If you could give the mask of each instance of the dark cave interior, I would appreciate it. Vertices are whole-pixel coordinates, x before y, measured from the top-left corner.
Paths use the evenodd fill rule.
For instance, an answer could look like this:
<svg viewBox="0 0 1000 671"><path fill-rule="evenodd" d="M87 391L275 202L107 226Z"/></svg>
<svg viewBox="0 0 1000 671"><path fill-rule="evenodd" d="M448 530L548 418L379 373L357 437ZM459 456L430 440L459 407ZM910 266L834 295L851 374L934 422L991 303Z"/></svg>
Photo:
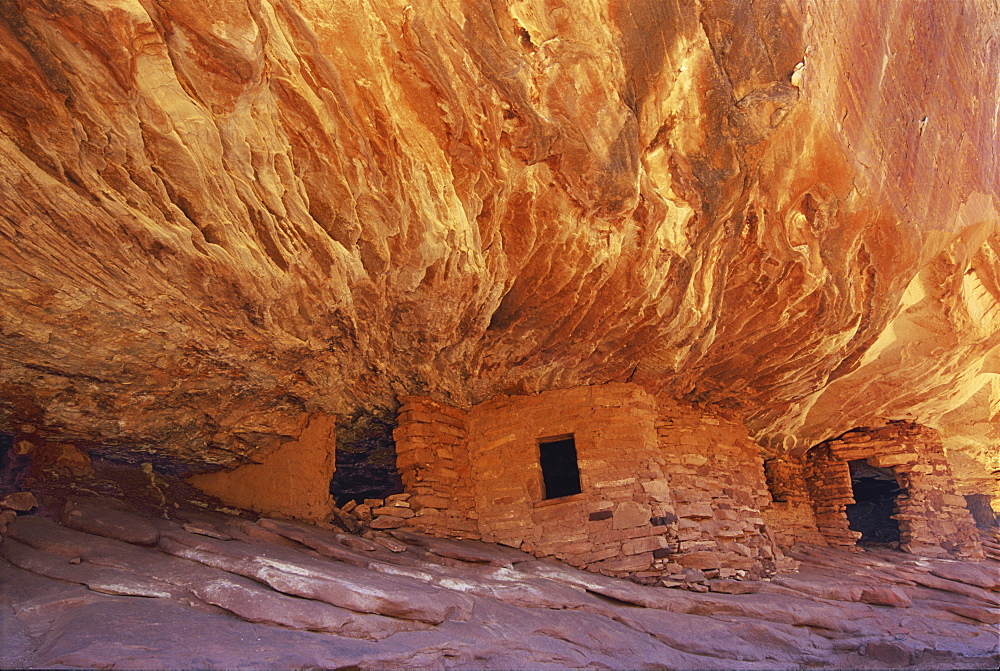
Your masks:
<svg viewBox="0 0 1000 671"><path fill-rule="evenodd" d="M847 506L847 514L850 528L863 534L857 544L891 544L900 542L900 531L898 521L892 518L896 511L896 498L902 491L892 470L869 465L865 460L849 461L855 503Z"/></svg>

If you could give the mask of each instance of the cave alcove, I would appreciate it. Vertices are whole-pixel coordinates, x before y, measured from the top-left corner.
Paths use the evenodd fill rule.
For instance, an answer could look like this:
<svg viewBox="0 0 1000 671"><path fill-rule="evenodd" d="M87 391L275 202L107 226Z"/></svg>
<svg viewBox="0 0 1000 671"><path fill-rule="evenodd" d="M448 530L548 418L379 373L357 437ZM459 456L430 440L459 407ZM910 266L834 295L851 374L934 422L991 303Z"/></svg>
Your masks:
<svg viewBox="0 0 1000 671"><path fill-rule="evenodd" d="M393 432L397 425L396 410L384 409L369 411L362 409L337 421L336 430L336 470L330 484L330 492L339 507L352 500L359 502L371 498L382 498L403 492L402 480L396 467L396 448Z"/></svg>
<svg viewBox="0 0 1000 671"><path fill-rule="evenodd" d="M850 529L862 533L861 537L858 541L858 545L883 545L898 544L900 540L900 529L898 521L892 517L896 511L896 499L902 490L892 469L872 466L864 460L851 460L849 464L852 487L855 503L847 505L846 510Z"/></svg>

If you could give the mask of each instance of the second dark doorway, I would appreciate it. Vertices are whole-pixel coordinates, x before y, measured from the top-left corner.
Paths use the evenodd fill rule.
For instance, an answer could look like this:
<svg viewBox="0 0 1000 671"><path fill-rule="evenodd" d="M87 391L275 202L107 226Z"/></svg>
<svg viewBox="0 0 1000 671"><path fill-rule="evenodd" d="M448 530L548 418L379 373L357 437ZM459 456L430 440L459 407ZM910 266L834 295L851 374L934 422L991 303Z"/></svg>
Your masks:
<svg viewBox="0 0 1000 671"><path fill-rule="evenodd" d="M855 503L847 506L846 512L851 530L861 532L862 536L858 541L858 545L884 545L897 544L900 540L900 528L897 520L891 517L896 511L896 498L902 491L892 470L869 465L865 460L852 460L849 464Z"/></svg>

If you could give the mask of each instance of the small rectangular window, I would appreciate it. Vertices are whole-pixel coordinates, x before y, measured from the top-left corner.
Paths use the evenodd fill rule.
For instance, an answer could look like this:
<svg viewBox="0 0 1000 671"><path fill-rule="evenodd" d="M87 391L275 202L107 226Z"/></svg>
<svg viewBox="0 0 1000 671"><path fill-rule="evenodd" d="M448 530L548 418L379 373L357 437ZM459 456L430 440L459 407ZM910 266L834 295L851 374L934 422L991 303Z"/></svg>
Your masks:
<svg viewBox="0 0 1000 671"><path fill-rule="evenodd" d="M540 459L544 488L544 499L553 499L581 493L580 478L574 439L571 435L567 438L540 441L539 445Z"/></svg>

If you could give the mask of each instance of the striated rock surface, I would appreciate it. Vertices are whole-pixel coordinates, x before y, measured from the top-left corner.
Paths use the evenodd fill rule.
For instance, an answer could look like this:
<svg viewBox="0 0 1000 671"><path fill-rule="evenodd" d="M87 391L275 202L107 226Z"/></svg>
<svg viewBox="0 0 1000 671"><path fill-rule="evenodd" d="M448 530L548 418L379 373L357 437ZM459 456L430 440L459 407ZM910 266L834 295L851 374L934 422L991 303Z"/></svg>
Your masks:
<svg viewBox="0 0 1000 671"><path fill-rule="evenodd" d="M131 511L120 500L70 499L66 509L80 512L74 530L41 515L20 515L0 544L0 634L0 662L6 668L415 668L671 668L696 669L851 668L994 669L1000 656L995 628L1000 619L997 564L909 558L886 550L856 554L821 547L802 552L800 573L771 581L711 580L704 594L645 586L535 559L511 548L402 533L399 551L317 527L179 508L174 501L153 518ZM152 526L159 531L156 547L132 542Z"/></svg>
<svg viewBox="0 0 1000 671"><path fill-rule="evenodd" d="M905 418L942 429L959 477L969 490L995 494L1000 397L1000 173L996 149L1000 108L1000 8L994 0L957 2L771 0L766 2L623 0L430 1L194 0L10 0L0 4L0 416L0 430L124 456L203 465L232 464L299 439L307 414L391 410L398 394L424 393L460 406L507 394L623 379L744 418L759 442L779 450L800 450L855 426Z"/></svg>

